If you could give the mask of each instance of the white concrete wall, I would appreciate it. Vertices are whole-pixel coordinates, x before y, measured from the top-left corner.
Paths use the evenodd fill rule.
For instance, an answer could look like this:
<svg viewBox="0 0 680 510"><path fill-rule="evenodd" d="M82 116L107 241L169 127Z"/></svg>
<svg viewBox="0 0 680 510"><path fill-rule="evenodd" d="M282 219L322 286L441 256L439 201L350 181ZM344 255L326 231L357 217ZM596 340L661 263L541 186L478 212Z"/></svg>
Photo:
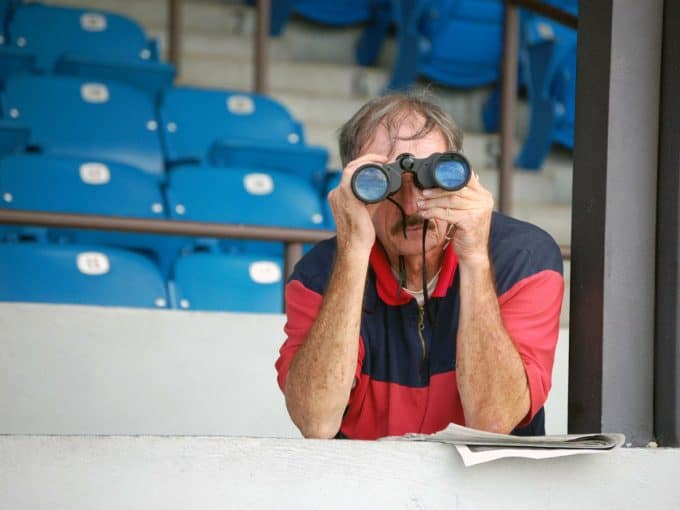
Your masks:
<svg viewBox="0 0 680 510"><path fill-rule="evenodd" d="M284 318L280 315L231 314L2 303L0 310L0 434L155 434L299 437L298 431L289 420L281 393L276 385L274 365L282 339Z"/></svg>
<svg viewBox="0 0 680 510"><path fill-rule="evenodd" d="M680 449L621 449L611 453L539 461L510 459L465 469L453 446L419 443L237 438L0 436L0 509L139 510L286 509L520 509L680 509L680 490L676 481L680 470Z"/></svg>
<svg viewBox="0 0 680 510"><path fill-rule="evenodd" d="M0 303L0 434L133 434L299 437L299 433L289 420L281 394L275 381L274 363L283 339L284 316L147 310L47 305ZM565 332L559 343L553 389L547 407L547 431L552 434L566 432L568 340Z"/></svg>

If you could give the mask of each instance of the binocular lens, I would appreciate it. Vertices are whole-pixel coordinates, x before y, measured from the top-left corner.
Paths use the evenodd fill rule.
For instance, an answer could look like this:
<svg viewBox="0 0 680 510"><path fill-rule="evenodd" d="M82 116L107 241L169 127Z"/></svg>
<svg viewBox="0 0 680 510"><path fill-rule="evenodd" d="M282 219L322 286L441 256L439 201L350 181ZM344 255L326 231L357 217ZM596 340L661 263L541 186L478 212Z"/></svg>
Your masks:
<svg viewBox="0 0 680 510"><path fill-rule="evenodd" d="M361 200L368 203L380 201L386 196L388 188L388 181L387 176L381 168L374 166L368 166L355 173L352 185L356 196Z"/></svg>
<svg viewBox="0 0 680 510"><path fill-rule="evenodd" d="M470 174L470 169L468 165L461 161L457 160L445 160L437 163L434 170L434 175L435 179L441 188L448 190L456 190L464 186L468 181Z"/></svg>

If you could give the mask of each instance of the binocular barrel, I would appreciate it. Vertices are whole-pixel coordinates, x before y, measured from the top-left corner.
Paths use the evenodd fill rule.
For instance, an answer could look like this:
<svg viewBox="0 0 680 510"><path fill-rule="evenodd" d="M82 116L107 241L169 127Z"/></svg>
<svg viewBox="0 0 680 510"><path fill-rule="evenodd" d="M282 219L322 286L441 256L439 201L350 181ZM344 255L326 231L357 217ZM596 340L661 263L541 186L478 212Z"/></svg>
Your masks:
<svg viewBox="0 0 680 510"><path fill-rule="evenodd" d="M402 182L402 173L407 172L413 173L415 185L422 189L438 187L450 191L455 191L467 185L471 175L471 166L464 156L456 152L446 152L444 153L435 153L426 158L418 159L407 153L402 154L392 163L382 165L372 163L360 166L352 176L351 185L354 195L360 200L366 203L375 203L383 200L400 189Z"/></svg>

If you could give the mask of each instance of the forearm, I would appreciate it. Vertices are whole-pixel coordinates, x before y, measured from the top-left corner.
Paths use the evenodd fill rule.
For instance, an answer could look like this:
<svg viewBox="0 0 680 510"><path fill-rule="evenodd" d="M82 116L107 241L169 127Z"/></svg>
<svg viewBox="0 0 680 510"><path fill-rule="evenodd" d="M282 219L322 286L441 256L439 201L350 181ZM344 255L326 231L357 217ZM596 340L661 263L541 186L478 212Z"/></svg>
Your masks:
<svg viewBox="0 0 680 510"><path fill-rule="evenodd" d="M457 382L467 425L474 428L504 433L510 432L528 413L530 406L530 396L524 367L521 358L510 337L503 326L490 263L488 258L459 268L461 281L460 288L461 303L457 341Z"/></svg>
<svg viewBox="0 0 680 510"><path fill-rule="evenodd" d="M360 326L368 259L367 255L339 251L319 314L305 342L296 355L290 367L286 381L285 390L286 403L290 416L305 437L333 437L339 429L354 381L358 356Z"/></svg>

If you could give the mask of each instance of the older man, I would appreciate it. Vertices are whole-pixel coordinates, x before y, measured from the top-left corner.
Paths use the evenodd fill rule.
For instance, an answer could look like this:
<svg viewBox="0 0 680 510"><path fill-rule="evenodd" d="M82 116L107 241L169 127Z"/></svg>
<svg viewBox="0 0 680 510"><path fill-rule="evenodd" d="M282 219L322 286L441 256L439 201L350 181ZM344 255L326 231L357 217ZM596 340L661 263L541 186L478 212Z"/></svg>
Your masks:
<svg viewBox="0 0 680 510"><path fill-rule="evenodd" d="M467 186L457 191L417 187L412 173L402 173L402 186L387 200L368 205L356 198L350 185L353 173L365 163L386 164L406 152L417 158L462 149L462 135L450 118L436 105L414 96L392 95L368 102L343 126L339 141L344 170L340 184L329 196L338 236L315 247L299 262L286 288L287 337L277 362L278 378L291 418L305 437L370 439L410 432L433 433L452 422L499 433L544 434L543 405L549 393L563 291L562 264L559 248L548 234L533 226L493 212L493 199L474 173ZM423 274L428 276L424 290Z"/></svg>

